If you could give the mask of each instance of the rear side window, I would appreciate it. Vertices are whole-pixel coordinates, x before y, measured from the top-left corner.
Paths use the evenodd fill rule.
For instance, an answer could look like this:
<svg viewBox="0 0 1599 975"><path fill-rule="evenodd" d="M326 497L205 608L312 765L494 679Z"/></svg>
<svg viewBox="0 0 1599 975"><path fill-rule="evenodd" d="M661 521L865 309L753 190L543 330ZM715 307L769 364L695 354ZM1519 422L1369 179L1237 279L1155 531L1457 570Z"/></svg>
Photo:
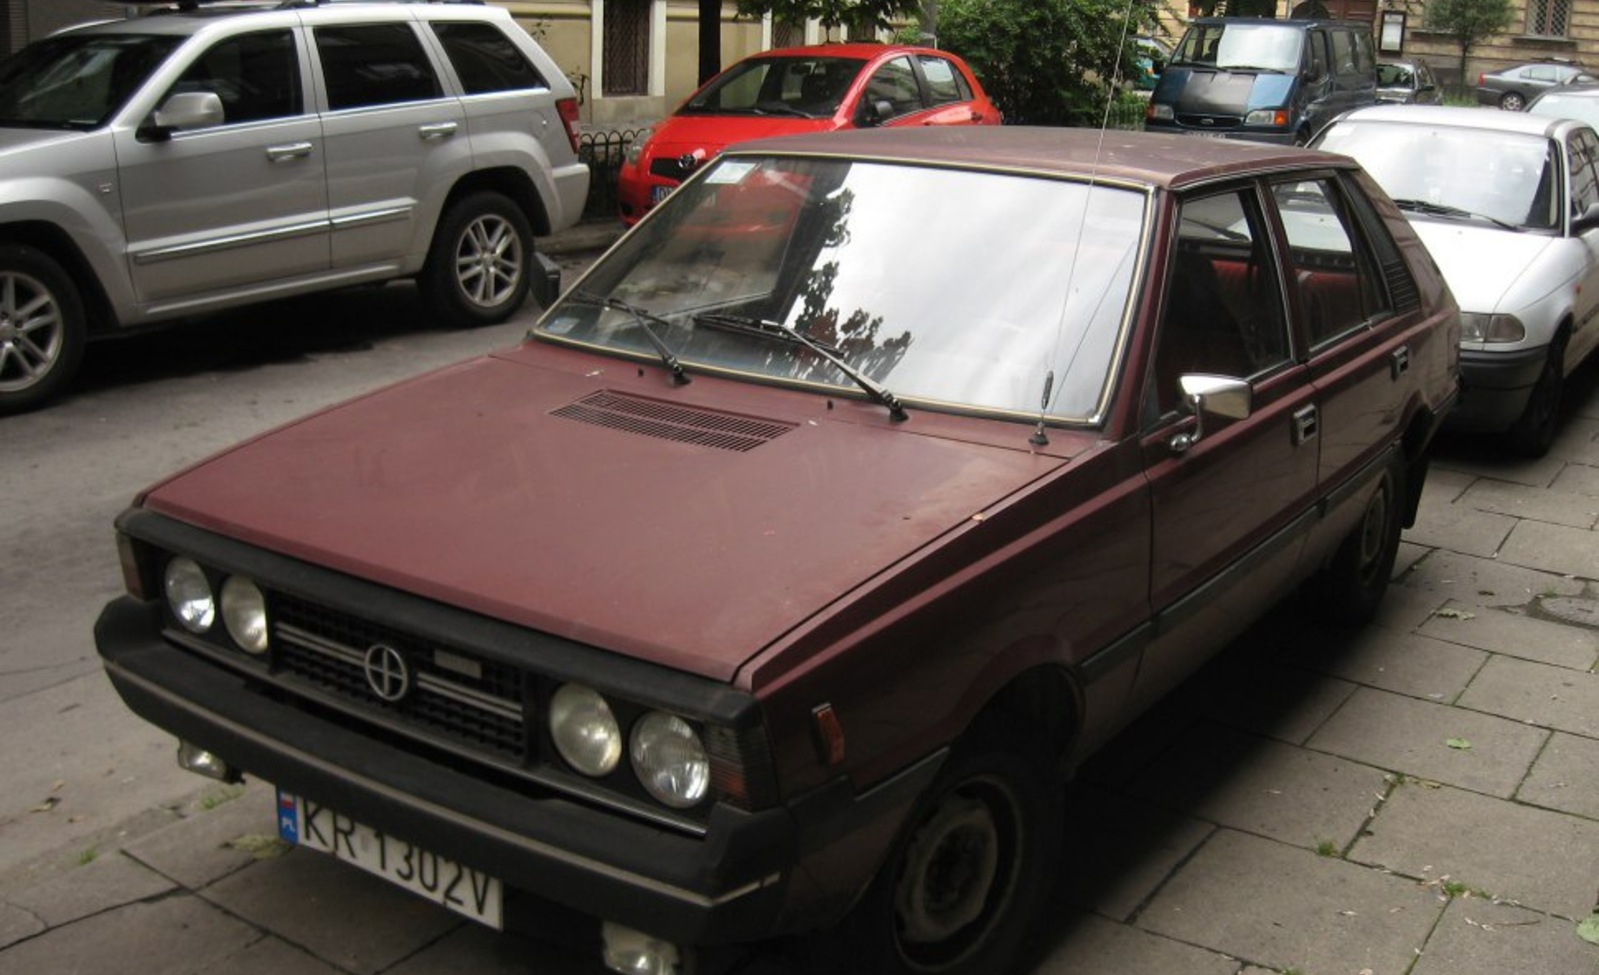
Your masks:
<svg viewBox="0 0 1599 975"><path fill-rule="evenodd" d="M330 109L337 110L433 99L442 96L442 89L417 35L409 24L377 24L317 28L315 36L317 48L323 68Z"/></svg>
<svg viewBox="0 0 1599 975"><path fill-rule="evenodd" d="M549 88L548 82L509 37L492 24L468 23L434 23L433 28L460 80L466 94L475 94Z"/></svg>
<svg viewBox="0 0 1599 975"><path fill-rule="evenodd" d="M1333 179L1310 179L1273 184L1272 190L1290 250L1290 287L1298 293L1312 349L1365 324L1386 305L1376 270Z"/></svg>

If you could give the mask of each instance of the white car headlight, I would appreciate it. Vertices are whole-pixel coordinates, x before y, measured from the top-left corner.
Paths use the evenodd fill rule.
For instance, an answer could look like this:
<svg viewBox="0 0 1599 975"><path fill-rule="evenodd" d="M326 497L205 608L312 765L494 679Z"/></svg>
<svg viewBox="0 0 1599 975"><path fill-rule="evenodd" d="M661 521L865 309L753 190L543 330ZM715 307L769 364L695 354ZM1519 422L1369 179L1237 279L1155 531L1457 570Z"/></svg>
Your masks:
<svg viewBox="0 0 1599 975"><path fill-rule="evenodd" d="M604 776L615 769L622 755L622 735L611 708L600 694L582 685L568 684L558 689L551 699L549 715L550 734L561 757L582 774L592 777Z"/></svg>
<svg viewBox="0 0 1599 975"><path fill-rule="evenodd" d="M197 634L208 632L215 620L216 602L210 583L200 566L190 559L180 556L169 562L164 573L164 587L167 603L173 615L185 629Z"/></svg>
<svg viewBox="0 0 1599 975"><path fill-rule="evenodd" d="M1526 336L1526 329L1522 322L1513 315L1461 312L1462 331L1461 342L1512 343L1523 341Z"/></svg>
<svg viewBox="0 0 1599 975"><path fill-rule="evenodd" d="M264 654L269 646L269 641L265 598L258 586L251 580L242 576L231 576L224 582L221 592L222 615L227 632L240 648L252 654Z"/></svg>
<svg viewBox="0 0 1599 975"><path fill-rule="evenodd" d="M638 131L627 147L624 154L624 164L632 166L637 165L641 157L645 145L652 134L652 129L645 128Z"/></svg>
<svg viewBox="0 0 1599 975"><path fill-rule="evenodd" d="M696 804L706 796L710 782L709 760L700 736L690 724L679 717L662 712L652 712L640 720L633 729L630 750L635 773L647 791L659 801L674 808L687 808Z"/></svg>

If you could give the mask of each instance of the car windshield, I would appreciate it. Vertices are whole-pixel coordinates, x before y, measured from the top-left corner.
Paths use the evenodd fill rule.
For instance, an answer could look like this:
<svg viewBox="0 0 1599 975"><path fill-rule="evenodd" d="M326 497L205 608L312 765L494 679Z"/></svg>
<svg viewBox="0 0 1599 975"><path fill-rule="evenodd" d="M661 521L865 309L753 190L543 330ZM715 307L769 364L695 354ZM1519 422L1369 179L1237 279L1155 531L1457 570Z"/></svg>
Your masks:
<svg viewBox="0 0 1599 975"><path fill-rule="evenodd" d="M1526 111L1531 114L1553 117L1574 119L1599 128L1599 97L1572 95L1550 92L1539 97L1529 104Z"/></svg>
<svg viewBox="0 0 1599 975"><path fill-rule="evenodd" d="M46 38L27 47L0 64L0 127L91 129L106 123L183 38L169 36L124 34L76 34Z"/></svg>
<svg viewBox="0 0 1599 975"><path fill-rule="evenodd" d="M1224 24L1197 24L1190 27L1184 36L1173 59L1175 65L1291 72L1298 70L1305 33L1301 29L1279 25L1228 23Z"/></svg>
<svg viewBox="0 0 1599 975"><path fill-rule="evenodd" d="M659 357L651 332L693 373L713 371L851 391L862 385L786 332L792 330L838 354L848 365L910 405L1037 415L1041 409L1060 420L1098 423L1129 316L1132 286L1145 231L1146 194L1125 188L1030 176L845 160L725 155L697 179L684 185L598 264L542 320L535 334L639 356Z"/></svg>
<svg viewBox="0 0 1599 975"><path fill-rule="evenodd" d="M677 113L684 115L707 114L790 115L808 117L829 117L837 111L851 84L866 62L860 59L836 57L770 57L751 59L736 65L692 98Z"/></svg>
<svg viewBox="0 0 1599 975"><path fill-rule="evenodd" d="M1347 120L1333 124L1320 138L1317 148L1353 156L1397 203L1413 213L1418 211L1448 218L1447 210L1459 211L1452 216L1478 217L1516 228L1545 230L1558 226L1560 201L1558 161L1552 141L1540 135L1402 122L1374 122Z"/></svg>

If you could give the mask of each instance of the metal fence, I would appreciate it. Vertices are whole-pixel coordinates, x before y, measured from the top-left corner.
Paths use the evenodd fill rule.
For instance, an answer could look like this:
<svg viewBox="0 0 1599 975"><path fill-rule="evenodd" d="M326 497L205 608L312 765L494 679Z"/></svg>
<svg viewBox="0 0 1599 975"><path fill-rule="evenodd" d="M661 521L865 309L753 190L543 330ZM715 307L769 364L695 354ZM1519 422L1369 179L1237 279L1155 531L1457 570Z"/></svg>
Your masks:
<svg viewBox="0 0 1599 975"><path fill-rule="evenodd" d="M590 167L591 174L588 194L584 209L584 219L614 219L618 212L617 186L620 169L627 149L640 135L641 129L618 129L581 132L579 138L579 158Z"/></svg>

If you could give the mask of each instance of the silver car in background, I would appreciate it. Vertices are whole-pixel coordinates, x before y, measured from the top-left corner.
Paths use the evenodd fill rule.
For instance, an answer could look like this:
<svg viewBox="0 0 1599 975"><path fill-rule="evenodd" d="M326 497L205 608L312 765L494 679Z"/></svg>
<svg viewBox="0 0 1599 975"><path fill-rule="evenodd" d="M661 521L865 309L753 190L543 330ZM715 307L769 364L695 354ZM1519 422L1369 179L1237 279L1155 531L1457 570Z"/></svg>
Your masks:
<svg viewBox="0 0 1599 975"><path fill-rule="evenodd" d="M374 2L319 6L196 4L68 30L35 42L0 64L0 414L33 407L59 391L76 371L87 340L201 313L342 286L414 276L435 315L458 326L498 322L515 312L530 290L546 302L558 287L558 269L534 253L534 239L578 220L590 178L577 153L577 100L564 74L505 9L478 5Z"/></svg>

